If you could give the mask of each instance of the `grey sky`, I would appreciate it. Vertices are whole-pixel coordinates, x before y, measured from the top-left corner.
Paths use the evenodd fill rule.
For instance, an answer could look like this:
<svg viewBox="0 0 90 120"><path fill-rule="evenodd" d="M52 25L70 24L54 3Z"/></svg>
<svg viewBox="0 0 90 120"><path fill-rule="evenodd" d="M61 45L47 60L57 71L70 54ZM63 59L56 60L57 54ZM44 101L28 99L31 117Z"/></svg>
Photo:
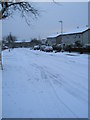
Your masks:
<svg viewBox="0 0 90 120"><path fill-rule="evenodd" d="M47 38L45 37L49 36L53 34L56 34L57 32L61 32L61 27L59 22L57 21L62 20L63 20L63 26L64 32L69 32L77 29L77 27L78 25L80 29L83 28L81 29L85 28L88 23L88 3L86 2L67 2L57 4L48 2L47 3L43 2L42 3L38 2L39 3L32 3L40 12L40 17L39 15L38 19L31 20L31 25L30 27L25 23L24 18L23 20L17 12L14 17L3 21L2 28L3 28L2 30L3 36L5 36L11 32L12 34L17 36L19 40L20 39L24 39L29 40L32 38Z"/></svg>

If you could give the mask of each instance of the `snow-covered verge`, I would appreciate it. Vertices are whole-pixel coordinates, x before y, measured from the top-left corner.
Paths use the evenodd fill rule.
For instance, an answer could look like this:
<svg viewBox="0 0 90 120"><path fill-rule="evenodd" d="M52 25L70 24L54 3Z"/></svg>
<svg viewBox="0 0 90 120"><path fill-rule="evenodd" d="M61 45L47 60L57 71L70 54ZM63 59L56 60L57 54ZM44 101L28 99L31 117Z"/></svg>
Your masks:
<svg viewBox="0 0 90 120"><path fill-rule="evenodd" d="M0 66L0 120L2 117L2 71Z"/></svg>
<svg viewBox="0 0 90 120"><path fill-rule="evenodd" d="M21 118L88 118L88 55L73 53L46 53L44 52L21 48L21 49L17 48L19 49L15 49L10 52L7 50L3 52L3 70L2 77L3 75L2 84L2 103L3 101L2 108L2 114L3 118L12 118L10 117Z"/></svg>

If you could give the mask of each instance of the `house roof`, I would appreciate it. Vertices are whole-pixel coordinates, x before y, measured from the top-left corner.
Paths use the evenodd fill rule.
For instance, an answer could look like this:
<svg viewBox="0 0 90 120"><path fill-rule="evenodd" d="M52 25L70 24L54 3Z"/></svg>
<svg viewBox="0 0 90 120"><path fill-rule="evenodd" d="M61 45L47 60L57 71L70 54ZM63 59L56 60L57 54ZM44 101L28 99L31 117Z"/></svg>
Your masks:
<svg viewBox="0 0 90 120"><path fill-rule="evenodd" d="M90 29L90 28L84 28L85 29L80 29L76 30L78 29L71 31L73 32L66 32L62 34L60 33L49 36L46 38L55 38L61 35L68 35L75 34L79 34L84 32L88 30L89 29Z"/></svg>
<svg viewBox="0 0 90 120"><path fill-rule="evenodd" d="M49 38L54 38L59 36L60 35L62 34L60 33L58 34L54 34L50 36L46 37Z"/></svg>
<svg viewBox="0 0 90 120"><path fill-rule="evenodd" d="M16 43L20 43L27 42L31 42L27 40L28 41L19 40L14 42Z"/></svg>

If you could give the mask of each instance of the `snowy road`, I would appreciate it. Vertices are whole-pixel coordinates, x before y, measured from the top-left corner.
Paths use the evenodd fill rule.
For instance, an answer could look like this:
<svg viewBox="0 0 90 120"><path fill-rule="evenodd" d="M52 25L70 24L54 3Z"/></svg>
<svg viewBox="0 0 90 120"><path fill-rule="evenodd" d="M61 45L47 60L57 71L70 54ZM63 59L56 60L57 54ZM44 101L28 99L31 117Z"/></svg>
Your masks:
<svg viewBox="0 0 90 120"><path fill-rule="evenodd" d="M88 56L86 55L82 55L75 53L71 53L70 55L67 53L47 53L39 51L35 51L27 49L21 48L23 49L15 49L10 52L7 51L7 50L3 52L3 69L4 67L3 74L3 86L2 84L3 90L3 94L2 98L3 104L3 117L8 118L12 117L19 118L19 117L23 118L84 118L82 117L87 118L88 116Z"/></svg>

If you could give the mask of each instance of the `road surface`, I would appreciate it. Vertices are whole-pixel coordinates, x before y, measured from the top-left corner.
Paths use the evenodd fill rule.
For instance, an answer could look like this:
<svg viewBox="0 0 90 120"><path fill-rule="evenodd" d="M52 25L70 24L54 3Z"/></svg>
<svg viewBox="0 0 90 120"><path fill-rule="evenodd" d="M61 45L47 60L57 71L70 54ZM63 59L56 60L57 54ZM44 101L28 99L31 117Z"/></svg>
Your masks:
<svg viewBox="0 0 90 120"><path fill-rule="evenodd" d="M2 113L5 118L15 117L16 118L69 118L87 118L88 116L88 55L73 53L47 53L39 51L36 51L24 48L19 49L18 47L18 49L14 49L10 52L7 50L3 52L3 60L2 87L3 92L2 99L3 103L2 105L3 111Z"/></svg>

